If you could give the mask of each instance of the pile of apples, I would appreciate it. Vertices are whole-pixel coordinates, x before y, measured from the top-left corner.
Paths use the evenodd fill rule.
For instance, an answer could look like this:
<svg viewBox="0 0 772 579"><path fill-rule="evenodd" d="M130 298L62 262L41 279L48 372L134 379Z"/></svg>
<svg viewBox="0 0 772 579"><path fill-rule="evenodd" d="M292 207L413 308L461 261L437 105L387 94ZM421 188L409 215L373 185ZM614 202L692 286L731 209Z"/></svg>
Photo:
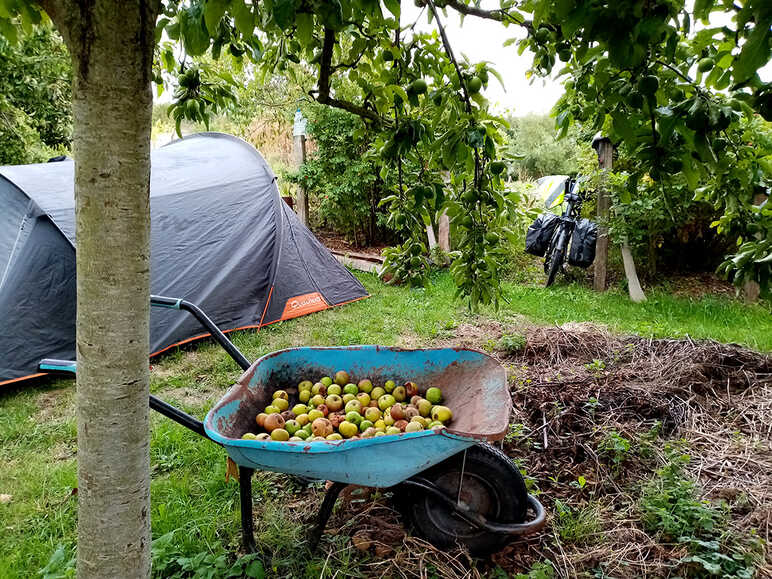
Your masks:
<svg viewBox="0 0 772 579"><path fill-rule="evenodd" d="M356 384L352 383L348 372L341 370L335 373L334 379L326 376L314 383L307 379L298 384L297 402L290 407L290 397L284 389L273 392L271 404L255 417L259 433L248 432L243 435L242 439L285 441L320 441L367 438L392 435L429 429L444 428L452 419L452 411L446 406L441 405L443 398L441 390L436 387L430 387L420 396L417 384L409 381L399 387L393 380L386 381L382 386L374 386L370 379L362 379Z"/></svg>

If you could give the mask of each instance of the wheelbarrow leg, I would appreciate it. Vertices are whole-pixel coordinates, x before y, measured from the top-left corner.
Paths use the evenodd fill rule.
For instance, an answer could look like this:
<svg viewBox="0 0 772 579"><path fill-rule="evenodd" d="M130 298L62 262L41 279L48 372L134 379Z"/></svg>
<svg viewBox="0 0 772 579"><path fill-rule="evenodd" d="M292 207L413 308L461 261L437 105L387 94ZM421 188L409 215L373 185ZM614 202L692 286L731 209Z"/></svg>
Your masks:
<svg viewBox="0 0 772 579"><path fill-rule="evenodd" d="M241 511L242 541L243 547L246 553L252 553L256 552L256 546L254 536L253 509L252 500L252 476L255 470L247 467L239 466L240 509Z"/></svg>
<svg viewBox="0 0 772 579"><path fill-rule="evenodd" d="M327 491L318 515L317 525L313 528L309 540L309 545L312 552L316 550L322 534L332 513L334 505L340 493L347 485L348 483L334 482L331 487Z"/></svg>

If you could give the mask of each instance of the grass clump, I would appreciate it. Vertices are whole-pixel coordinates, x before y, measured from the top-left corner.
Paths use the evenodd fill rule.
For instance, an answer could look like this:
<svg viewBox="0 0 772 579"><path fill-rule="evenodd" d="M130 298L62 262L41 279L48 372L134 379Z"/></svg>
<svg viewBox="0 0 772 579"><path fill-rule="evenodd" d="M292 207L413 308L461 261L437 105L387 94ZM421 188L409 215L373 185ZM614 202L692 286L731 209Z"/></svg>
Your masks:
<svg viewBox="0 0 772 579"><path fill-rule="evenodd" d="M580 545L588 543L592 538L601 534L601 519L598 514L597 508L589 504L583 507L574 507L560 500L556 500L554 515L553 526L562 542Z"/></svg>

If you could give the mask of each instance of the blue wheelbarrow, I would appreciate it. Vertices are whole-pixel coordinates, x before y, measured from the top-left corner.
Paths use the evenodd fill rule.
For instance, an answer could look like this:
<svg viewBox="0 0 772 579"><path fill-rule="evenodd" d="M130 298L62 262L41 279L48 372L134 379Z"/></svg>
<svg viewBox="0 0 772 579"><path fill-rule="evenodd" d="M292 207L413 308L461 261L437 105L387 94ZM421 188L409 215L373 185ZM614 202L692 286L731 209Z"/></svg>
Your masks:
<svg viewBox="0 0 772 579"><path fill-rule="evenodd" d="M351 484L392 490L396 506L418 534L441 549L460 543L478 556L499 550L515 536L536 532L545 526L545 510L536 498L528 494L520 471L506 455L488 443L505 437L512 407L504 370L494 359L479 351L462 348L448 348L411 350L380 346L306 347L276 351L251 363L196 305L181 299L152 296L151 305L185 310L194 315L245 372L208 413L203 423L154 396L150 395L150 407L225 448L230 458L238 465L243 545L248 553L255 550L251 488L251 478L256 469L285 473L308 479L331 481L309 540L312 549L316 547L341 490ZM297 400L299 381L333 374L343 368L356 380L368 378L374 383L414 381L423 387L438 386L455 417L447 428L354 440L285 442L241 439L246 432L257 432L256 415L268 404L275 390L282 389L289 393L291 403ZM76 370L73 361L43 360L38 367L45 372L71 373Z"/></svg>

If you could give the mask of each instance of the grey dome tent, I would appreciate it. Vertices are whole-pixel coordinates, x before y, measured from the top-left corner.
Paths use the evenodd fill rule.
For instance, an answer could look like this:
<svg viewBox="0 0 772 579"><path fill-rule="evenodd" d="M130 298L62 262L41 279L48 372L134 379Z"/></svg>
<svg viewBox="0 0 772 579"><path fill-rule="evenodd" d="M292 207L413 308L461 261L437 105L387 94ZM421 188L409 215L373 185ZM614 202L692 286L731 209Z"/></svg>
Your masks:
<svg viewBox="0 0 772 579"><path fill-rule="evenodd" d="M179 140L152 152L151 197L151 293L183 298L199 305L221 328L229 330L260 327L367 297L366 290L297 219L293 211L281 200L274 174L257 150L239 138L217 133L202 133ZM0 167L0 373L0 385L37 375L37 363L43 358L75 359L75 228L72 160L43 164ZM174 310L151 308L151 352L155 355L173 346L204 336L200 324L193 317Z"/></svg>

